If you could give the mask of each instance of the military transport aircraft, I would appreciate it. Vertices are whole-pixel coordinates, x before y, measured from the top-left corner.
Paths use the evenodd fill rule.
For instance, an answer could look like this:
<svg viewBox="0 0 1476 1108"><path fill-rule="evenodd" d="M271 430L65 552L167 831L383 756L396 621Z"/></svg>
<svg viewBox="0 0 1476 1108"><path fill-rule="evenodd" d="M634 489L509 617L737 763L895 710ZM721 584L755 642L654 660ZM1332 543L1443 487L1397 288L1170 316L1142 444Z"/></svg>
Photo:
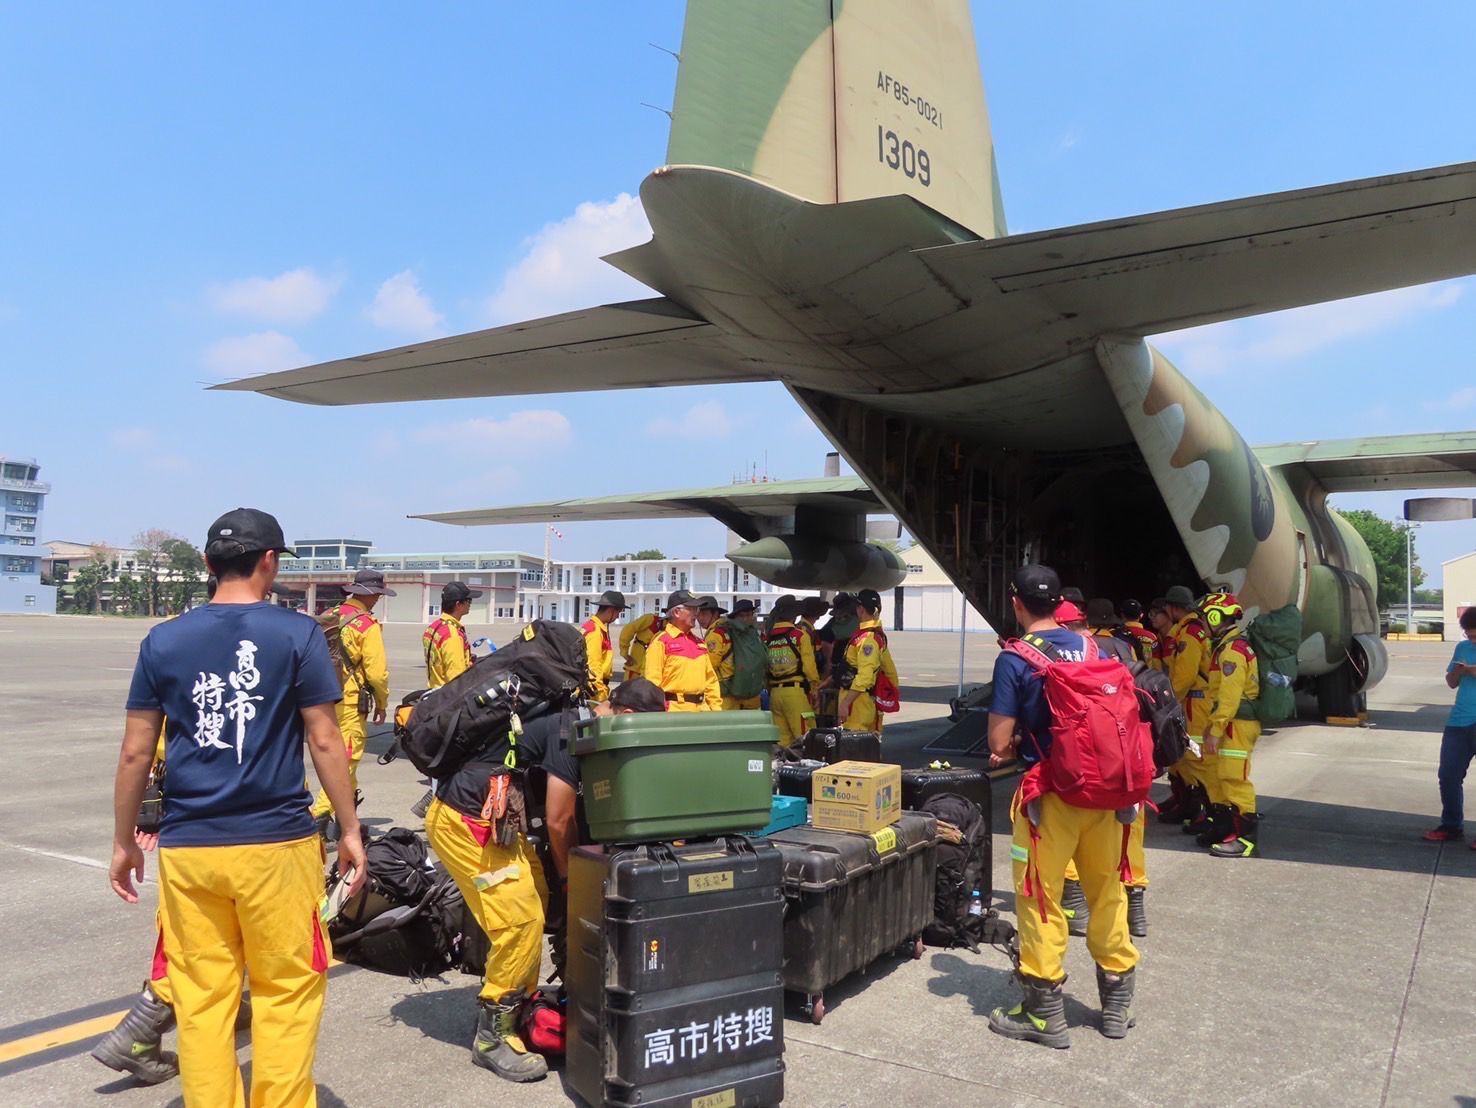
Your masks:
<svg viewBox="0 0 1476 1108"><path fill-rule="evenodd" d="M1330 491L1476 485L1476 433L1297 444L1252 451L1226 419L1144 336L1476 272L1476 162L1028 234L1008 235L967 0L913 0L903 21L888 0L691 0L687 8L667 159L640 187L653 240L606 260L662 294L221 385L319 405L767 380L781 380L884 505L926 547L991 623L1006 626L1008 575L1025 558L1050 562L1092 594L1149 596L1175 580L1229 586L1262 612L1296 602L1305 616L1301 671L1315 680L1324 713L1347 714L1384 669L1370 554L1352 528L1326 505ZM815 543L805 560L823 562L830 546L860 541L855 525L820 509L838 490L795 502L795 531Z"/></svg>

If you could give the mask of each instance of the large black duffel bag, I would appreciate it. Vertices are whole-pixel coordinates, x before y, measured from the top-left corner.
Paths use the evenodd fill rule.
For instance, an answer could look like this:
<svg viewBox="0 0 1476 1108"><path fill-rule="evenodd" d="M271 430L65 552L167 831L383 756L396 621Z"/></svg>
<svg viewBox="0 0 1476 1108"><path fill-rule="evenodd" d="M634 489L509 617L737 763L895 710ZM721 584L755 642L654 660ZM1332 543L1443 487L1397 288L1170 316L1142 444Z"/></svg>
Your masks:
<svg viewBox="0 0 1476 1108"><path fill-rule="evenodd" d="M538 619L524 628L519 636L443 686L407 697L396 714L395 729L397 744L419 771L437 780L453 772L470 757L509 743L513 715L525 721L549 711L571 706L583 692L588 678L586 646L581 632L571 624Z"/></svg>

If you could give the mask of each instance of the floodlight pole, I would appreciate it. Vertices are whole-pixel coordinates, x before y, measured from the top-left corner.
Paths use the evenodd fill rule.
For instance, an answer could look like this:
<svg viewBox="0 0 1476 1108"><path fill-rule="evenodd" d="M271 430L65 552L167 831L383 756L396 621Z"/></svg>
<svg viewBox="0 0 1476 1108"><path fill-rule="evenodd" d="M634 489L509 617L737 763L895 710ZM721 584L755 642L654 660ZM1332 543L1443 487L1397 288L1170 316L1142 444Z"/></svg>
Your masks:
<svg viewBox="0 0 1476 1108"><path fill-rule="evenodd" d="M1406 536L1407 544L1406 559L1407 581L1407 602L1406 635L1413 634L1415 630L1413 612L1412 585L1412 537L1414 526L1412 522L1406 520Z"/></svg>

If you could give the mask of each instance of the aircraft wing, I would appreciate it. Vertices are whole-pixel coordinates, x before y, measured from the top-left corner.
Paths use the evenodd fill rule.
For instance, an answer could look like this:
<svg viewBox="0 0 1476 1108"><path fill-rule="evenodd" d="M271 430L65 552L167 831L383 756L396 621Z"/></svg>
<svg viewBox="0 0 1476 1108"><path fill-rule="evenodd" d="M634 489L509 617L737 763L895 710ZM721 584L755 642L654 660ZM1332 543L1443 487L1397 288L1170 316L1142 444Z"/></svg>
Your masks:
<svg viewBox="0 0 1476 1108"><path fill-rule="evenodd" d="M870 488L857 476L808 479L557 501L508 507L426 514L411 517L466 526L527 523L684 518L711 516L749 541L776 530L761 521L769 520L788 525L797 513L815 513L830 516L860 517L886 511Z"/></svg>
<svg viewBox="0 0 1476 1108"><path fill-rule="evenodd" d="M1476 432L1453 432L1300 442L1256 447L1254 452L1266 466L1301 465L1330 493L1468 487L1476 486Z"/></svg>
<svg viewBox="0 0 1476 1108"><path fill-rule="evenodd" d="M1039 338L1058 354L1104 334L1150 335L1236 318L1476 273L1476 162L1472 162L1041 232L928 248L915 255L961 299L997 317L1015 307L1046 330Z"/></svg>
<svg viewBox="0 0 1476 1108"><path fill-rule="evenodd" d="M215 389L255 392L304 403L332 405L561 392L762 380L770 375L746 364L722 342L720 331L665 297L613 304L221 384Z"/></svg>

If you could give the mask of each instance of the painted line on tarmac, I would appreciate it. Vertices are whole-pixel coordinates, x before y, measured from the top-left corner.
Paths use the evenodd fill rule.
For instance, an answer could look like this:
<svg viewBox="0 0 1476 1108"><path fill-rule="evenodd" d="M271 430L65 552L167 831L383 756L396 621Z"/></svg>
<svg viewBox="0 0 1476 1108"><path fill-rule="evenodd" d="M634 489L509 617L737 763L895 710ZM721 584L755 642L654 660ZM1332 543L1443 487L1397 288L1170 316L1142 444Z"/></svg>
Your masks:
<svg viewBox="0 0 1476 1108"><path fill-rule="evenodd" d="M32 1069L86 1052L98 1038L110 1031L120 1022L138 995L132 994L30 1021L0 1030L0 1078ZM334 961L330 963L329 974L330 980L357 967Z"/></svg>
<svg viewBox="0 0 1476 1108"><path fill-rule="evenodd" d="M8 848L35 855L64 861L106 871L109 869L109 864L95 859L0 840L0 847ZM143 882L152 882L147 875L143 878Z"/></svg>
<svg viewBox="0 0 1476 1108"><path fill-rule="evenodd" d="M1303 751L1291 750L1284 752L1294 756L1317 758L1334 758L1343 762L1349 762L1354 761L1368 763L1417 766L1427 768L1436 766L1437 762L1429 760L1412 760L1355 756L1351 758L1344 754L1318 751Z"/></svg>

